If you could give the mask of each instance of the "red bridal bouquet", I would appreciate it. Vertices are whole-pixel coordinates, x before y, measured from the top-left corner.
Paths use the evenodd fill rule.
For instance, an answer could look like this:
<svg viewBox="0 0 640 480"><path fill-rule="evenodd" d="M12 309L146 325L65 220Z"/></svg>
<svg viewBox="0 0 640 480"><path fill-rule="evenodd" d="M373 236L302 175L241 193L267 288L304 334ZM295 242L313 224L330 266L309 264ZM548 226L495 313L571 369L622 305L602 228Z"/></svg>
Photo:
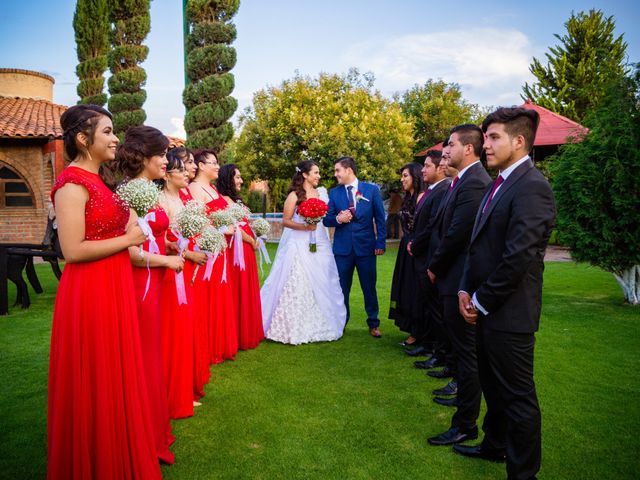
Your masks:
<svg viewBox="0 0 640 480"><path fill-rule="evenodd" d="M317 198L310 198L303 201L298 207L298 214L304 218L305 223L313 225L319 223L326 214L328 210L327 204L323 201ZM310 239L309 248L310 252L317 252L317 247L315 235L315 231L310 231Z"/></svg>

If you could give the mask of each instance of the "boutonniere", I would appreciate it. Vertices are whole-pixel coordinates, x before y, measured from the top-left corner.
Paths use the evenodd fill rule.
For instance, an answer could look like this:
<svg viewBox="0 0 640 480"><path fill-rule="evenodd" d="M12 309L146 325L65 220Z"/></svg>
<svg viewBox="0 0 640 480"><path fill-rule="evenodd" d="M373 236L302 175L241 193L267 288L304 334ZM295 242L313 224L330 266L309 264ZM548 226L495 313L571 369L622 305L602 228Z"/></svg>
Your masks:
<svg viewBox="0 0 640 480"><path fill-rule="evenodd" d="M368 199L362 195L363 194L359 191L357 191L355 197L355 199L356 203L362 200L369 202L369 199Z"/></svg>

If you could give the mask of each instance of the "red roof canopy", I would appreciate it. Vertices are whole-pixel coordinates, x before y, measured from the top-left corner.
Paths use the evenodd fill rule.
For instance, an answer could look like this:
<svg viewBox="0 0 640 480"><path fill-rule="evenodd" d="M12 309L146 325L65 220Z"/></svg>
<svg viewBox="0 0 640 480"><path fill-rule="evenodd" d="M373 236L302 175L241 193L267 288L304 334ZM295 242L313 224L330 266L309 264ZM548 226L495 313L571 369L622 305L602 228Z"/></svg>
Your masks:
<svg viewBox="0 0 640 480"><path fill-rule="evenodd" d="M529 98L521 107L537 111L540 116L540 121L535 140L533 146L557 145L566 144L569 137L579 137L587 133L588 129L577 123L567 118L538 105L534 104Z"/></svg>
<svg viewBox="0 0 640 480"><path fill-rule="evenodd" d="M559 145L567 143L568 137L579 137L588 132L587 128L565 117L555 113L545 108L535 104L529 99L520 107L537 111L540 116L540 121L535 140L533 146ZM415 154L415 156L424 156L428 150L442 150L442 142Z"/></svg>

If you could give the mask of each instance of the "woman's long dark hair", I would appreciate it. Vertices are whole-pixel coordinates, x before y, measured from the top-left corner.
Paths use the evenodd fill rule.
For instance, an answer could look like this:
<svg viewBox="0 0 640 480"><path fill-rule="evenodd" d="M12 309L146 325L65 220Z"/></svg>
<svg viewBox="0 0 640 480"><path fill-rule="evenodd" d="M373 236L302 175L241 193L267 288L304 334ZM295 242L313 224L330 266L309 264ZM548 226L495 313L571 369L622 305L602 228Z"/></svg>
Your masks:
<svg viewBox="0 0 640 480"><path fill-rule="evenodd" d="M239 171L239 168L234 164L225 164L220 167L219 174L216 184L217 189L220 194L231 198L233 202L238 202L243 203L241 198L235 187L235 178L236 170Z"/></svg>
<svg viewBox="0 0 640 480"><path fill-rule="evenodd" d="M288 193L295 192L297 196L297 205L303 202L306 198L306 192L304 188L304 178L303 174L308 174L314 166L318 166L315 162L311 160L304 160L297 164L295 172L288 189Z"/></svg>
<svg viewBox="0 0 640 480"><path fill-rule="evenodd" d="M88 139L88 147L93 143L95 136L95 130L101 116L104 116L113 119L111 113L102 107L97 105L89 104L71 106L60 116L60 122L64 132L63 139L65 159L69 162L73 161L79 156L83 156L87 155L87 148L78 143L77 138L77 133L84 133ZM99 173L103 181L109 188L115 189L116 181L108 165L104 164L100 166Z"/></svg>
<svg viewBox="0 0 640 480"><path fill-rule="evenodd" d="M414 161L403 166L400 170L401 173L407 169L412 179L413 193L412 195L408 190L405 193L402 206L402 210L410 211L412 214L415 209L416 204L419 194L425 190L425 186L422 174L422 166Z"/></svg>
<svg viewBox="0 0 640 480"><path fill-rule="evenodd" d="M159 155L164 155L170 142L166 136L159 130L153 127L147 126L129 128L126 133L124 142L119 146L116 154L115 167L116 171L128 178L134 178L144 170L144 159Z"/></svg>

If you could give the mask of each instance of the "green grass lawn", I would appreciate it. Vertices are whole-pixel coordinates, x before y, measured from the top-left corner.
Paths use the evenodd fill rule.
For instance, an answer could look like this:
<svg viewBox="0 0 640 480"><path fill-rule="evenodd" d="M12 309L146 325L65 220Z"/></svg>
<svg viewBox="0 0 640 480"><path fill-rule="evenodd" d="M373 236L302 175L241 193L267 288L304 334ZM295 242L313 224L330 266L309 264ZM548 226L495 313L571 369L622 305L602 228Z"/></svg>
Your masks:
<svg viewBox="0 0 640 480"><path fill-rule="evenodd" d="M415 369L398 344L405 336L385 317L396 250L392 248L379 261L378 291L380 300L383 338L377 340L368 336L361 292L354 282L352 317L343 339L338 342L291 347L265 341L254 351L241 352L235 361L212 367L212 381L207 387L203 404L193 418L174 422L176 465L162 468L165 479L281 479L303 478L326 479L473 479L506 478L504 466L455 456L449 447L427 447L426 438L448 429L452 410L432 403L430 391L445 384ZM536 353L536 379L543 416L543 461L540 479L636 479L640 477L640 309L623 305L621 291L611 275L598 269L570 263L548 263L545 278L544 305ZM56 283L47 264L37 266L45 291L26 312L14 306L9 316L0 317L0 477L10 479L44 478L46 467L46 390L51 315ZM10 288L11 303L16 293Z"/></svg>

